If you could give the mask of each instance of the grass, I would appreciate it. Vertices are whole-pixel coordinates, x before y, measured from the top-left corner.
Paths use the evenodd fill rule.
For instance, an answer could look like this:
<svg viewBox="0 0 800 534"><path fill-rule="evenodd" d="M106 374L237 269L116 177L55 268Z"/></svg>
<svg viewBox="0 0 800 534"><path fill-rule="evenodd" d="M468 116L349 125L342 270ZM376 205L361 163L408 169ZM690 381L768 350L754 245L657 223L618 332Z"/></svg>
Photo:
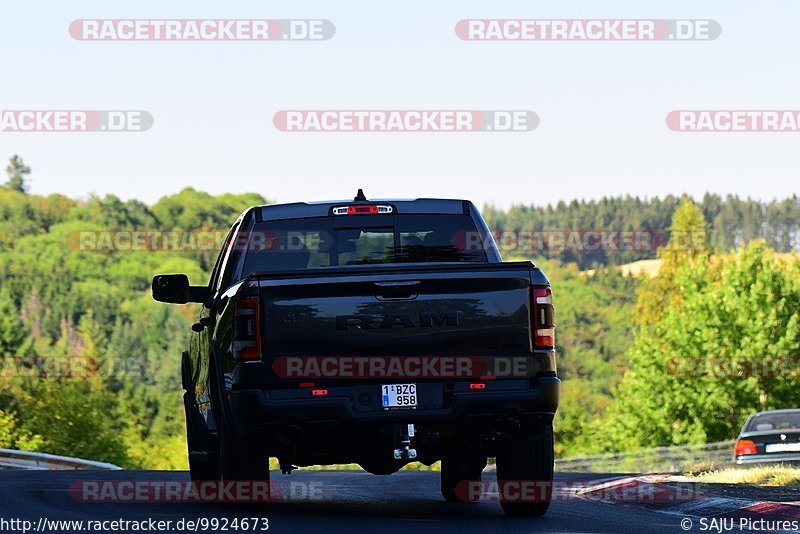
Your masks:
<svg viewBox="0 0 800 534"><path fill-rule="evenodd" d="M625 276L631 276L638 277L645 275L651 278L655 277L659 272L662 261L661 259L647 259L625 264L614 266L617 269ZM591 276L595 275L596 269L590 269L583 272L588 275Z"/></svg>
<svg viewBox="0 0 800 534"><path fill-rule="evenodd" d="M300 467L299 470L331 471L348 470L363 470L358 464L336 464L334 465L319 465L304 467ZM440 471L440 462L436 462L430 466L427 466L418 462L411 462L403 467L401 470L430 471ZM276 470L280 469L277 458L270 458L270 470Z"/></svg>
<svg viewBox="0 0 800 534"><path fill-rule="evenodd" d="M778 464L779 465L756 466L745 468L728 468L689 474L687 476L694 481L699 482L734 484L751 484L767 486L800 486L800 468Z"/></svg>

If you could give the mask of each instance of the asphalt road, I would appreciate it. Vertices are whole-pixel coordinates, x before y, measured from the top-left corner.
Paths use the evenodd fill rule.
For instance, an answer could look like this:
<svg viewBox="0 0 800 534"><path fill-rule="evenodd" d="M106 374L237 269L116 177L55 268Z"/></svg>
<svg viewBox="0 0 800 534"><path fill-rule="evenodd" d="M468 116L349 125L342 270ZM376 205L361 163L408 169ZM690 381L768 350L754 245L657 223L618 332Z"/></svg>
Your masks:
<svg viewBox="0 0 800 534"><path fill-rule="evenodd" d="M269 532L325 533L330 532L367 532L371 534L435 532L614 532L681 532L680 517L598 502L569 500L553 503L546 517L533 519L507 518L497 503L445 503L439 492L438 473L405 471L388 476L378 476L357 472L296 471L291 475L273 474L273 482L283 489L284 496L276 502L252 504L234 504L175 502L82 502L68 491L77 483L85 480L146 481L187 480L188 474L180 472L129 471L9 471L0 471L0 520L18 519L29 520L36 526L41 518L52 520L141 520L151 518L157 521L204 518L229 519L255 516L269 518ZM559 474L559 480L574 482L603 478L610 475ZM484 473L484 480L494 478L492 473ZM4 531L11 531L11 524L6 522ZM61 532L71 531L62 526Z"/></svg>

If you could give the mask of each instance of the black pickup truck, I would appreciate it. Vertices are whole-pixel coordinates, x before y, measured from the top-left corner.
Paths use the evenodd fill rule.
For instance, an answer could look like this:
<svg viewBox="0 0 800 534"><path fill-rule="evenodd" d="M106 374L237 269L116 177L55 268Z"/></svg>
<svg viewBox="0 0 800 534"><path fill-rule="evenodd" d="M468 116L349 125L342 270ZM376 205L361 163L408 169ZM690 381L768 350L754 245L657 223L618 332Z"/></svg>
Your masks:
<svg viewBox="0 0 800 534"><path fill-rule="evenodd" d="M207 286L190 286L185 274L155 275L152 296L163 303L203 303L181 365L192 480L269 480L269 457L276 457L285 473L299 466L357 463L373 474L391 474L413 460L429 465L441 459L441 491L446 500L465 500L460 481L478 481L489 457L496 457L498 481L531 481L549 486L553 476L553 417L557 407L560 382L556 375L552 297L548 278L530 262L503 262L483 219L470 201L430 199L368 201L361 191L353 201L268 205L249 208L232 225ZM543 515L549 506L550 491L526 501L500 500L509 515Z"/></svg>

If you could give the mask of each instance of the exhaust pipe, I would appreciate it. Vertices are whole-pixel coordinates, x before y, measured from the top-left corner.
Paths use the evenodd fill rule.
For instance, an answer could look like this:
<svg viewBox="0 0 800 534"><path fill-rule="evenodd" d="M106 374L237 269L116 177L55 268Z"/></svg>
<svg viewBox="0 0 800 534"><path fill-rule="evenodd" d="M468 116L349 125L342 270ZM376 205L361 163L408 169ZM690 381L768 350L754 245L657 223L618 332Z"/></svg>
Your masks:
<svg viewBox="0 0 800 534"><path fill-rule="evenodd" d="M521 424L518 419L511 417L507 417L502 419L498 422L497 429L497 433L504 437L513 437L519 435L521 430Z"/></svg>

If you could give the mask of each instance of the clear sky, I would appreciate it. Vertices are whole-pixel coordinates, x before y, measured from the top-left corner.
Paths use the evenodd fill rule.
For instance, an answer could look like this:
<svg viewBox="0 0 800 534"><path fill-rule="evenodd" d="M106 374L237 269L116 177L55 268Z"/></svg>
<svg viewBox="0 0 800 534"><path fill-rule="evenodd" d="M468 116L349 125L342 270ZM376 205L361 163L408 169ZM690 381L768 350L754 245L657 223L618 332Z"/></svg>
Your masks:
<svg viewBox="0 0 800 534"><path fill-rule="evenodd" d="M465 0L385 2L273 1L50 1L31 1L0 4L0 109L142 109L154 115L154 127L141 133L0 133L0 159L19 153L33 169L32 191L82 197L95 192L151 201L189 186L215 193L254 191L278 202L350 197L359 186L372 197L459 196L502 206L626 194L650 196L711 191L766 199L798 193L800 133L682 133L668 130L664 116L674 109L800 109L800 34L797 30L800 5L786 1L669 1L470 2ZM536 111L542 122L532 133L288 133L274 130L271 117L280 109L516 109ZM71 20L83 18L211 18L330 19L337 28L333 39L320 42L90 42L73 40L67 31ZM454 24L463 18L620 18L717 19L723 34L715 41L665 42L466 42L455 37Z"/></svg>

